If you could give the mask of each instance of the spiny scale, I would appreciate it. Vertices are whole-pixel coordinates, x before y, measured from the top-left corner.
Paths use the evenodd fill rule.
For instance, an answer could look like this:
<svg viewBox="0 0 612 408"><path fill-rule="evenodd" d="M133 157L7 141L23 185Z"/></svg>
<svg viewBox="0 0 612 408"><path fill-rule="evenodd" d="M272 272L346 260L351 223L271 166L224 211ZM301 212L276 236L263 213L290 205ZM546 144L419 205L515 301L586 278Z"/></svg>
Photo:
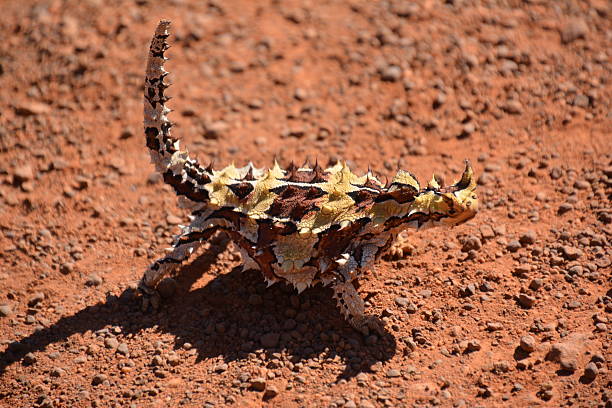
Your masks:
<svg viewBox="0 0 612 408"><path fill-rule="evenodd" d="M194 250L218 231L225 231L240 249L245 267L260 270L268 285L282 280L291 283L300 291L318 282L332 286L341 311L353 326L362 331L370 329L382 330L380 320L364 313L363 302L352 284L365 269L389 249L401 231L407 228L421 229L439 225L451 226L463 223L476 215L478 202L472 170L468 163L460 180L452 186L442 187L433 179L424 190L410 172L399 170L390 183L384 184L369 171L363 177L352 173L345 163L339 162L325 170L317 164L312 168L291 164L285 171L276 163L268 170L257 168L251 163L239 169L233 165L214 171L212 164L204 168L179 147L179 141L171 135L168 114L164 65L170 22L162 19L157 28L150 47L145 79L144 106L144 123L146 142L152 161L167 183L173 187L182 205L191 209L190 223L177 238L171 253L153 263L144 274L140 284L141 290L155 306L158 302L155 288L161 279L174 271Z"/></svg>

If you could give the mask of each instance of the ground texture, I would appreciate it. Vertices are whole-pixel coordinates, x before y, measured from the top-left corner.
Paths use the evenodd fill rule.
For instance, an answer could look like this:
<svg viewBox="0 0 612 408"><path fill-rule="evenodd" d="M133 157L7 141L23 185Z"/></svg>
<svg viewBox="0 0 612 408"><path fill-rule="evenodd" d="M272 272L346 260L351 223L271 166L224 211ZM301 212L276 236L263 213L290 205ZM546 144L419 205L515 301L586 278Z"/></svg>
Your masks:
<svg viewBox="0 0 612 408"><path fill-rule="evenodd" d="M82 407L259 406L308 407L543 406L610 407L612 403L610 364L612 173L611 55L612 9L609 1L524 1L428 0L420 1L130 1L4 1L0 21L0 215L0 406ZM433 172L447 183L460 173L465 158L471 159L478 177L481 211L472 222L452 230L433 230L410 236L404 252L382 262L363 279L360 290L371 311L386 320L386 335L361 336L338 313L329 289L314 286L299 295L281 284L267 289L259 273L239 273L240 258L232 244L219 235L174 279L163 283L164 306L158 313L143 313L133 288L148 264L163 253L184 218L170 189L152 171L141 130L143 77L148 42L160 17L173 20L170 56L175 133L201 162L270 165L346 159L353 169L391 176L399 166L426 180Z"/></svg>

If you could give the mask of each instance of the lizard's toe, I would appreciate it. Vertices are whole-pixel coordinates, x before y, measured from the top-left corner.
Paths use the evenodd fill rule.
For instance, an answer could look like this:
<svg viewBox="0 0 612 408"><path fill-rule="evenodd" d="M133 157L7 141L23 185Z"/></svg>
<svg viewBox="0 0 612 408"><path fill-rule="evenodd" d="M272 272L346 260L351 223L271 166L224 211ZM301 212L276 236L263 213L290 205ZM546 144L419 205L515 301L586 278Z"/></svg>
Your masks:
<svg viewBox="0 0 612 408"><path fill-rule="evenodd" d="M376 316L365 315L358 318L353 319L352 323L355 328L362 333L367 336L373 331L382 336L385 334L384 323L381 319Z"/></svg>
<svg viewBox="0 0 612 408"><path fill-rule="evenodd" d="M159 309L161 297L156 289L148 287L141 281L138 286L138 292L142 298L141 311L145 312L151 309L156 312Z"/></svg>

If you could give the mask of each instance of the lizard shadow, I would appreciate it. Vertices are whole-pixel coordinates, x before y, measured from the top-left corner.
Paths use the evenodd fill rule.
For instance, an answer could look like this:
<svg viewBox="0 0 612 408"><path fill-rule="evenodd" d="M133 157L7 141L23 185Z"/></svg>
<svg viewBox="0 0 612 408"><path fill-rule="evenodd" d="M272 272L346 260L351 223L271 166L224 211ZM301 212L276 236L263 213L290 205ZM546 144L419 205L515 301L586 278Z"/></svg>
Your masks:
<svg viewBox="0 0 612 408"><path fill-rule="evenodd" d="M257 364L273 368L285 367L298 375L303 365L321 364L320 361L341 361L345 367L336 379L348 379L362 372L372 371L375 364L389 360L396 352L395 338L388 332L382 336L364 336L351 328L338 311L332 297L331 289L319 286L307 289L299 295L293 288L278 283L267 289L259 273L254 271L241 272L239 268L234 268L231 272L217 275L201 287L191 289L195 282L217 262L219 253L228 245L226 241L218 245L215 251L207 251L192 262L184 266L177 277L178 287L173 299L166 301L158 313L144 313L140 312L140 300L133 289L126 289L120 295L108 294L104 302L83 309L10 344L4 352L0 352L0 376L10 364L25 364L27 353L45 350L48 345L64 341L74 333L97 332L101 337L107 334L103 329L109 326L119 326L122 336L138 335L151 330L174 335L174 349L184 348L188 342L196 357L196 362L211 358L221 358L226 362L258 358Z"/></svg>

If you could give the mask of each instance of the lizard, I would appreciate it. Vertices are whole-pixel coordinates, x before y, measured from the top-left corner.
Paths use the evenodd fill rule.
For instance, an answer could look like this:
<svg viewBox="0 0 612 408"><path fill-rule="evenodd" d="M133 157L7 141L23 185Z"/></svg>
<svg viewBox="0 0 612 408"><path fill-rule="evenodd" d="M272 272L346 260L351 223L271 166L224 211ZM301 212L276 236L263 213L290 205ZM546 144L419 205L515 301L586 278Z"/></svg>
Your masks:
<svg viewBox="0 0 612 408"><path fill-rule="evenodd" d="M179 140L172 135L169 114L165 65L170 25L170 20L160 20L151 41L146 68L144 95L144 132L152 163L178 196L180 205L191 210L189 225L183 226L169 253L151 264L139 281L139 290L143 295L143 309L159 307L160 298L155 288L163 278L175 273L197 248L219 231L224 231L240 250L244 270L252 269L259 270L268 285L283 281L293 285L299 292L318 283L331 287L341 313L355 329L367 334L372 330L383 333L384 325L380 318L366 313L364 303L355 286L361 275L392 247L401 231L408 229L421 230L436 226L452 227L467 222L476 215L478 208L475 177L468 160L461 178L450 186L442 187L434 177L423 189L414 175L400 169L390 182L382 183L371 171L361 176L352 173L346 163L341 161L328 168L289 165L285 170L276 163L268 170L255 167L250 161L245 167L228 166L219 170L203 166L185 150L181 150Z"/></svg>

